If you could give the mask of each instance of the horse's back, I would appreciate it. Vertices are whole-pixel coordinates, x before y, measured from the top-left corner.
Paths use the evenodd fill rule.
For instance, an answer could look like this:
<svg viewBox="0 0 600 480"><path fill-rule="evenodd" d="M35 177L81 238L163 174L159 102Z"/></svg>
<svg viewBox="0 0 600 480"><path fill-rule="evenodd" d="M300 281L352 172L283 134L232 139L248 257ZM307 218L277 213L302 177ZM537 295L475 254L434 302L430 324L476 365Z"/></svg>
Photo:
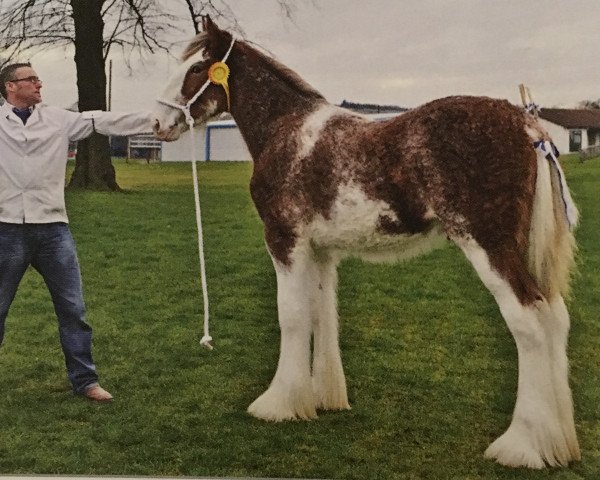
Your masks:
<svg viewBox="0 0 600 480"><path fill-rule="evenodd" d="M320 105L300 122L294 132L272 142L277 146L255 171L252 186L257 207L267 226L267 230L289 238L307 237L313 243L324 248L399 247L410 236L427 236L438 223L449 236L473 235L497 243L511 237L524 238L535 186L536 159L525 113L507 102L483 97L449 97L431 102L385 122L375 122L331 105ZM269 176L269 172L277 172L278 181ZM287 251L296 242L290 239Z"/></svg>

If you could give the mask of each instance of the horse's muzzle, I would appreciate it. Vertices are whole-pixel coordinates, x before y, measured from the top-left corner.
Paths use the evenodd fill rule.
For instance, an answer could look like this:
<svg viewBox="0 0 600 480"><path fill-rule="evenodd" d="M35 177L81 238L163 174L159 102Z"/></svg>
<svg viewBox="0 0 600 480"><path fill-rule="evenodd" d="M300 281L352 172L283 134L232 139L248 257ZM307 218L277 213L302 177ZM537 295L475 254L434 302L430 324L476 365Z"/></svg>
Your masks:
<svg viewBox="0 0 600 480"><path fill-rule="evenodd" d="M153 126L153 132L156 137L161 140L169 142L177 140L180 136L182 132L182 125L178 121L172 122L174 121L166 122L167 123L161 122L155 115Z"/></svg>

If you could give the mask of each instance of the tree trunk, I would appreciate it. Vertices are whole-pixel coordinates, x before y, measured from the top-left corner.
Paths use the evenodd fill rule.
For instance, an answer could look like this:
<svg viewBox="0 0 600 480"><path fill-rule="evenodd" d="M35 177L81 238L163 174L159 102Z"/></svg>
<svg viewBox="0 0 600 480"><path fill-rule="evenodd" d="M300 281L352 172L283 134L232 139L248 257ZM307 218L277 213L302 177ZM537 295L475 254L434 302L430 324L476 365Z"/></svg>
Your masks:
<svg viewBox="0 0 600 480"><path fill-rule="evenodd" d="M75 27L75 61L77 70L78 104L79 111L98 110L106 110L106 77L103 53L103 30L104 24L101 13L102 5L105 0L69 0L72 7ZM109 141L106 136L95 133L87 139L80 141L78 145L74 171L69 183L69 187L117 191L121 190L116 181L115 169L112 164Z"/></svg>

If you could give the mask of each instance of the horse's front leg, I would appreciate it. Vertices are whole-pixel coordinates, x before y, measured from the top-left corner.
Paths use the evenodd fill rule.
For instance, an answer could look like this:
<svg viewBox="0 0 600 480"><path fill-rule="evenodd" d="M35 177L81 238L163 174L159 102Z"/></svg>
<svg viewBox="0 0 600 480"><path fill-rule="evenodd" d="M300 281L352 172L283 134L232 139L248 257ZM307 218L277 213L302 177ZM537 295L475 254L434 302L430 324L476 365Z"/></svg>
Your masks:
<svg viewBox="0 0 600 480"><path fill-rule="evenodd" d="M293 419L310 419L316 417L315 400L313 393L310 367L311 313L311 283L316 281L315 265L307 249L296 248L291 256L291 264L285 265L273 257L273 262L276 269L278 314L281 333L280 354L276 373L268 389L248 407L248 413L265 420L278 421Z"/></svg>
<svg viewBox="0 0 600 480"><path fill-rule="evenodd" d="M311 303L313 327L313 386L317 408L328 410L336 410L351 409L348 401L346 385L339 345L337 303L337 260L328 257L317 262L318 280L310 284L313 291L313 299Z"/></svg>

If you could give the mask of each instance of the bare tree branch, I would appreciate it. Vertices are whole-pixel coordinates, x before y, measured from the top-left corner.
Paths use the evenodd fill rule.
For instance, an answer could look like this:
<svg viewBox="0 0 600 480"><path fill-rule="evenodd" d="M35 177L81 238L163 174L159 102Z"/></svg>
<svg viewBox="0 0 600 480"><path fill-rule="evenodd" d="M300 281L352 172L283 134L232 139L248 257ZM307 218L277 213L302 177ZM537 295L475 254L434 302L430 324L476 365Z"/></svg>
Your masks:
<svg viewBox="0 0 600 480"><path fill-rule="evenodd" d="M187 15L179 17L164 10L166 2L158 0L104 0L101 11L104 24L104 34L103 47L105 62L113 46L119 47L128 65L134 54L143 59L143 53L160 51L169 52L173 45L169 38L178 37L182 29L182 23L192 27L195 33L199 32L202 15L210 14L215 20L245 38L244 32L237 19L229 0L176 0L187 11ZM73 44L75 40L75 32L72 8L69 0L0 0L0 51L2 55L1 65L25 54L36 54L43 45L45 49L55 47L64 48ZM299 0L272 0L278 4L284 17L291 20L297 9ZM302 0L313 3L317 0Z"/></svg>
<svg viewBox="0 0 600 480"><path fill-rule="evenodd" d="M51 45L63 47L72 43L74 34L73 23L71 17L65 14L67 5L65 0L54 0L50 2L45 2L41 0L35 0L17 1L13 0L3 2L3 6L0 16L0 48L4 53L3 63L10 61L19 55L30 52L37 52L42 45Z"/></svg>
<svg viewBox="0 0 600 480"><path fill-rule="evenodd" d="M112 45L118 41L118 35L117 37L118 28L121 23L123 18L123 14L125 10L125 4L121 2L121 7L119 11L117 21L116 21L113 29L108 33L108 38L104 40L103 48L104 54L104 61L106 61L110 51ZM113 0L107 8L108 9L103 10L103 18L109 9L116 4L117 0Z"/></svg>
<svg viewBox="0 0 600 480"><path fill-rule="evenodd" d="M193 24L195 32L199 33L200 29L201 17L204 15L210 15L220 23L224 23L230 28L242 36L246 36L233 11L226 0L183 0L187 7L190 16L189 17ZM286 0L277 0L281 2Z"/></svg>
<svg viewBox="0 0 600 480"><path fill-rule="evenodd" d="M195 11L195 9L192 0L185 0L193 25L195 33L198 34L200 31L199 24L200 26L199 16Z"/></svg>

